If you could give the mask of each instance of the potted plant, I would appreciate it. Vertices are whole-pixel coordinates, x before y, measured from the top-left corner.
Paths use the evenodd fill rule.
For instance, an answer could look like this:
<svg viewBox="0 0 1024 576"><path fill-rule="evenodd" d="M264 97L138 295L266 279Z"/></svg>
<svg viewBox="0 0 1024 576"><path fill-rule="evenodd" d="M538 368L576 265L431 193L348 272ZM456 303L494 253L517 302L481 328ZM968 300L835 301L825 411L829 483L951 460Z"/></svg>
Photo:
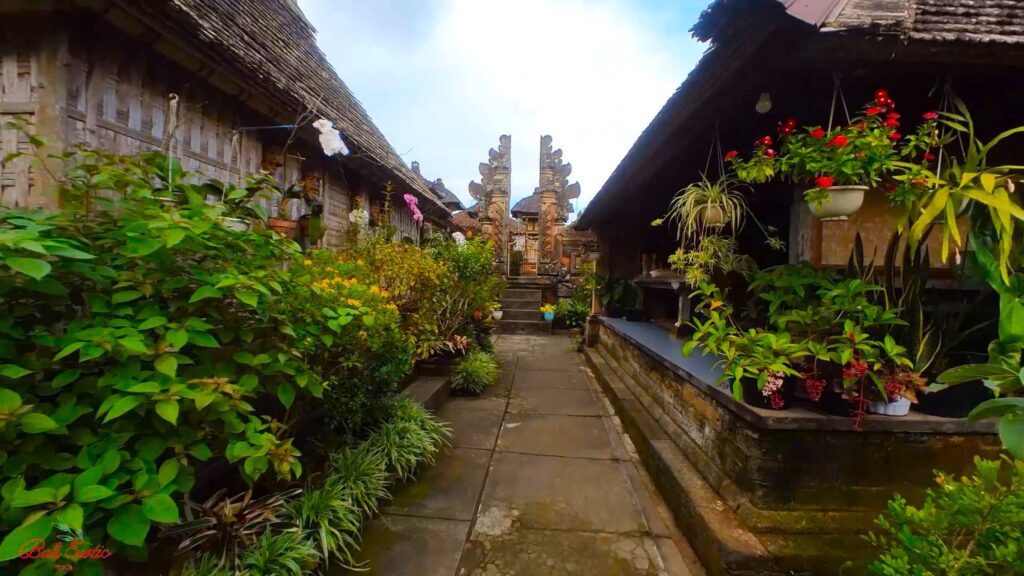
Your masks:
<svg viewBox="0 0 1024 576"><path fill-rule="evenodd" d="M494 321L500 321L503 316L503 312L501 304L498 302L493 302L491 305L491 316Z"/></svg>
<svg viewBox="0 0 1024 576"><path fill-rule="evenodd" d="M742 181L761 184L779 174L806 188L804 197L812 212L821 220L844 220L860 208L866 191L879 185L885 177L894 171L901 156L900 142L904 137L899 131L899 114L895 112L895 104L885 89L875 92L875 99L864 107L861 114L848 123L829 130L820 126L797 127L797 120L789 119L779 124L780 150L775 150L772 136L765 136L756 141L752 157L744 161L735 150L725 155Z"/></svg>
<svg viewBox="0 0 1024 576"><path fill-rule="evenodd" d="M746 201L741 193L745 190L749 190L749 186L732 176L724 175L713 181L702 173L700 181L692 183L678 192L673 198L665 215L654 221L651 225L659 225L665 221L676 224L677 238L681 240L685 238L691 239L728 226L734 231L742 229L747 209Z"/></svg>
<svg viewBox="0 0 1024 576"><path fill-rule="evenodd" d="M303 198L298 182L281 191L281 196L276 215L268 219L267 223L270 228L283 236L291 238L295 236L298 223L290 219L290 215L288 209L292 199Z"/></svg>
<svg viewBox="0 0 1024 576"><path fill-rule="evenodd" d="M551 322L554 320L555 314L556 309L554 305L550 304L545 304L540 307L539 311L541 312L543 319L547 322Z"/></svg>

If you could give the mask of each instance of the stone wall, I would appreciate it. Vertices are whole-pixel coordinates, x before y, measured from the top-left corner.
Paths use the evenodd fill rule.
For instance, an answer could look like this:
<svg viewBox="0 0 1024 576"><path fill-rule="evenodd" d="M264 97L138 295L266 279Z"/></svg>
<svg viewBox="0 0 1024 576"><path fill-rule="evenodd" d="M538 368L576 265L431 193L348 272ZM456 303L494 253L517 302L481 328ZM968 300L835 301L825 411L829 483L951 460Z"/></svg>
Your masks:
<svg viewBox="0 0 1024 576"><path fill-rule="evenodd" d="M934 484L933 469L957 473L969 471L974 455L995 456L1000 449L990 423L975 423L917 415L900 418L872 417L864 421L864 432L852 431L852 419L828 416L800 408L778 412L756 409L734 400L728 392L693 376L603 322L597 324L597 352L621 374L635 395L704 482L770 553L810 558L821 556L829 567L865 546L859 535L873 527L873 520L896 491L913 501ZM831 551L840 542L843 549Z"/></svg>

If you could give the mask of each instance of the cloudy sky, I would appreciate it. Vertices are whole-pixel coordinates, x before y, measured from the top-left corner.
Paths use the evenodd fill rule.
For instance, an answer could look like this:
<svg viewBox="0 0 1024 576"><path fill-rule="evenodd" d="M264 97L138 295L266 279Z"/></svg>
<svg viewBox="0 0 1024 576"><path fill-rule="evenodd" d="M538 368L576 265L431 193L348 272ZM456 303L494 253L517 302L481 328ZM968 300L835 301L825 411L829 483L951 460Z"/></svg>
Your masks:
<svg viewBox="0 0 1024 576"><path fill-rule="evenodd" d="M692 40L687 32L708 0L299 0L299 4L318 31L320 47L406 163L418 160L427 178L443 177L446 185L468 203L467 182L479 178L477 168L502 133L512 134L512 201L531 193L536 185L540 135L550 133L574 169L571 179L581 182L580 208L593 197L631 145L696 62L704 48Z"/></svg>

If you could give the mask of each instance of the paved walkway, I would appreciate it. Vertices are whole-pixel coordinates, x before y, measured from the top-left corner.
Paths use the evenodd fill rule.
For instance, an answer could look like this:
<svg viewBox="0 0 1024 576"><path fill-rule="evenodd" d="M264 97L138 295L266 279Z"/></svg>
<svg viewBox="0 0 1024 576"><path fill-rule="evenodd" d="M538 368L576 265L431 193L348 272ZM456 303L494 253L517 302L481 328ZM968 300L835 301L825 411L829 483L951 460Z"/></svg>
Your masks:
<svg viewBox="0 0 1024 576"><path fill-rule="evenodd" d="M539 576L543 575L620 576L650 575L695 576L704 575L684 540L675 531L665 507L638 462L601 392L565 336L500 335L496 344L503 366L502 378L480 398L451 398L439 414L455 428L451 447L432 468L421 471L416 482L395 490L394 499L364 533L363 554L372 574L392 576Z"/></svg>

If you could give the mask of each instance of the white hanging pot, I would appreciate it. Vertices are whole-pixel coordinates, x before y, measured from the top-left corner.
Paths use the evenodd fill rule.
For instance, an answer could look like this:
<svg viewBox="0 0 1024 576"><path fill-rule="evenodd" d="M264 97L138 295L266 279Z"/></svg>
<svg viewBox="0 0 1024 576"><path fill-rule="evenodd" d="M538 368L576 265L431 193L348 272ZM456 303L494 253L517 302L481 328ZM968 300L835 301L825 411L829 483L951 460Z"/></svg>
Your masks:
<svg viewBox="0 0 1024 576"><path fill-rule="evenodd" d="M700 218L704 226L709 227L716 227L716 228L724 226L726 222L724 211L717 205L710 204L708 205L703 205L700 210L701 214Z"/></svg>
<svg viewBox="0 0 1024 576"><path fill-rule="evenodd" d="M825 221L847 220L849 216L859 210L863 203L865 193L869 187L856 185L834 186L828 189L829 199L822 204L808 203L811 212L818 218Z"/></svg>
<svg viewBox="0 0 1024 576"><path fill-rule="evenodd" d="M888 402L874 402L869 404L869 409L872 413L891 416L903 416L909 413L912 401L902 396L896 400Z"/></svg>
<svg viewBox="0 0 1024 576"><path fill-rule="evenodd" d="M492 310L492 319L495 321L500 321L502 318L503 314L503 310Z"/></svg>

